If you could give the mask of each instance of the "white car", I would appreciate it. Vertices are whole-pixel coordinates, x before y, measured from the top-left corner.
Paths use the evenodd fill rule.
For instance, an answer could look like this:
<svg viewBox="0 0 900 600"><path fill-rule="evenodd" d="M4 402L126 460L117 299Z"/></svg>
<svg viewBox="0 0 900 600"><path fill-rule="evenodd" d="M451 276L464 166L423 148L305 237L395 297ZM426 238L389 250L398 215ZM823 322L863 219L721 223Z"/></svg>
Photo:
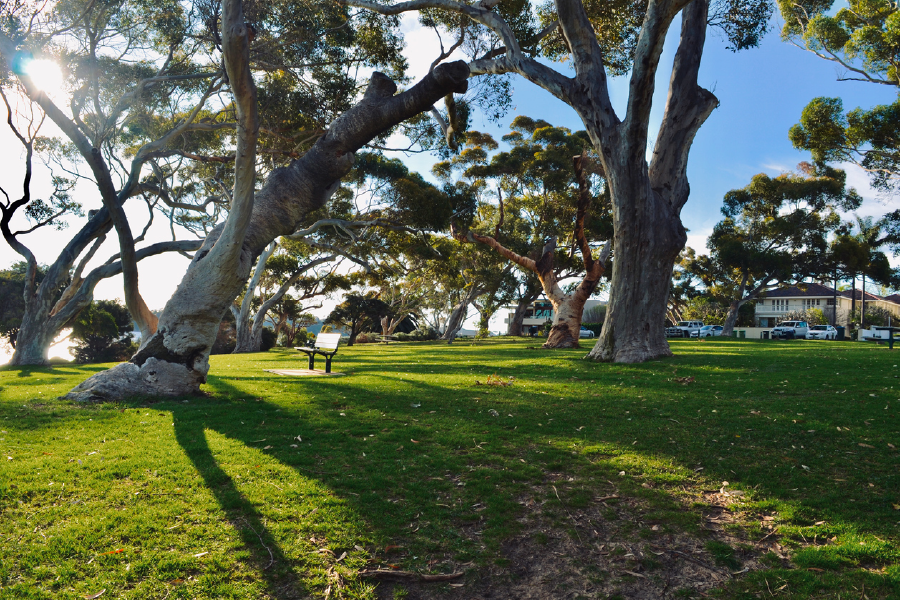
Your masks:
<svg viewBox="0 0 900 600"><path fill-rule="evenodd" d="M771 330L771 337L774 339L780 338L785 339L793 339L797 338L804 339L808 331L808 324L804 321L784 321Z"/></svg>
<svg viewBox="0 0 900 600"><path fill-rule="evenodd" d="M697 331L693 331L690 333L690 337L695 338L699 338L717 336L722 336L723 326L717 325L706 325L701 328Z"/></svg>
<svg viewBox="0 0 900 600"><path fill-rule="evenodd" d="M835 340L837 336L837 331L835 327L831 325L812 325L809 329L805 339L814 339Z"/></svg>
<svg viewBox="0 0 900 600"><path fill-rule="evenodd" d="M580 339L581 338L594 338L595 336L594 332L584 327L581 327L579 334Z"/></svg>

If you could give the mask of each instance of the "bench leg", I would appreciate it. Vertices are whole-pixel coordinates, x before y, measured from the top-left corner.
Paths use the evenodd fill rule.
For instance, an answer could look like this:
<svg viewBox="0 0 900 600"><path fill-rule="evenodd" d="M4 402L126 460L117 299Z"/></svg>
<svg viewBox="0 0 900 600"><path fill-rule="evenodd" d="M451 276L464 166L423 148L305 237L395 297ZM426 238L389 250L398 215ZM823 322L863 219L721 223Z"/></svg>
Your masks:
<svg viewBox="0 0 900 600"><path fill-rule="evenodd" d="M315 356L314 354L310 353L308 359L308 367L310 371L314 370L314 366Z"/></svg>
<svg viewBox="0 0 900 600"><path fill-rule="evenodd" d="M327 373L331 373L331 358L332 357L328 356L325 358L326 362L326 367L325 372Z"/></svg>

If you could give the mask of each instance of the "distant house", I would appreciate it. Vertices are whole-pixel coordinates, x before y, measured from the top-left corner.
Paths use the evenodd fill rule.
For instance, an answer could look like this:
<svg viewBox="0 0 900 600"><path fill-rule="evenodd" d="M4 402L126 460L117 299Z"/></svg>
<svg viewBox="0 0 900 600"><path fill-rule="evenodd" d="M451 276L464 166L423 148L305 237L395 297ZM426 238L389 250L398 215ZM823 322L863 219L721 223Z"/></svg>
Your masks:
<svg viewBox="0 0 900 600"><path fill-rule="evenodd" d="M821 309L828 323L846 327L850 325L853 291L835 291L834 288L815 283L810 283L799 286L780 288L767 292L764 298L757 300L755 307L755 323L757 327L773 327L783 320L785 314L814 308ZM900 295L882 297L866 292L865 297L865 304L885 309L900 318ZM855 291L857 304L860 304L863 297L861 289Z"/></svg>
<svg viewBox="0 0 900 600"><path fill-rule="evenodd" d="M521 335L527 335L530 327L534 325L540 327L548 320L553 320L554 314L552 303L548 300L543 298L536 301L526 310L522 328ZM586 301L583 312L585 312L594 307L605 303L601 301L590 299ZM514 317L516 306L505 307L509 312L503 323L509 324Z"/></svg>

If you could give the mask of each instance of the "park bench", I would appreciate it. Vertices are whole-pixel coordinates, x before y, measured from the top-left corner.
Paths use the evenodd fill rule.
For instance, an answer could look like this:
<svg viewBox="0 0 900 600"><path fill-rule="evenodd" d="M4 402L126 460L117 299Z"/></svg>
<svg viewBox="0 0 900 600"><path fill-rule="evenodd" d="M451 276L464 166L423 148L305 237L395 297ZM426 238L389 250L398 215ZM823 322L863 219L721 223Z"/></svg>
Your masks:
<svg viewBox="0 0 900 600"><path fill-rule="evenodd" d="M324 356L326 361L325 373L331 373L331 365L332 357L337 353L341 335L340 333L323 333L319 332L312 347L295 347L296 350L306 353L309 359L308 366L309 370L314 370L315 355L318 354Z"/></svg>
<svg viewBox="0 0 900 600"><path fill-rule="evenodd" d="M895 332L900 332L900 328L894 327L889 327L873 326L870 330L862 330L860 338L863 341L881 342L886 341L889 345L889 349L893 350Z"/></svg>

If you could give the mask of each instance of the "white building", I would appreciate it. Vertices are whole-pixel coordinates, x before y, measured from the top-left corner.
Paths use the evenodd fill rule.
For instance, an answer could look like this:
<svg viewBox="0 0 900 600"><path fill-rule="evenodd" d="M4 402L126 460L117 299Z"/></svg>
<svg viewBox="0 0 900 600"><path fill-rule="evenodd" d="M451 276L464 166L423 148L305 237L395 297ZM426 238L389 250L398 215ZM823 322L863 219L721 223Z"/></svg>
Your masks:
<svg viewBox="0 0 900 600"><path fill-rule="evenodd" d="M522 328L521 335L527 335L530 327L533 326L542 327L548 319L552 321L554 317L554 313L552 303L544 297L537 300L526 310ZM607 304L602 301L590 299L586 301L583 313L597 306ZM508 311L507 317L503 320L507 325L513 320L515 313L516 306L508 306L504 309Z"/></svg>
<svg viewBox="0 0 900 600"><path fill-rule="evenodd" d="M814 308L821 309L828 323L846 327L850 325L853 291L836 291L830 287L815 283L803 284L805 285L780 288L767 292L764 298L757 300L755 307L755 326L764 328L773 327L783 320L785 314ZM900 318L900 296L896 295L885 297L878 296L867 292L865 296L866 306L877 306L890 312ZM857 309L863 297L861 290L855 290Z"/></svg>

